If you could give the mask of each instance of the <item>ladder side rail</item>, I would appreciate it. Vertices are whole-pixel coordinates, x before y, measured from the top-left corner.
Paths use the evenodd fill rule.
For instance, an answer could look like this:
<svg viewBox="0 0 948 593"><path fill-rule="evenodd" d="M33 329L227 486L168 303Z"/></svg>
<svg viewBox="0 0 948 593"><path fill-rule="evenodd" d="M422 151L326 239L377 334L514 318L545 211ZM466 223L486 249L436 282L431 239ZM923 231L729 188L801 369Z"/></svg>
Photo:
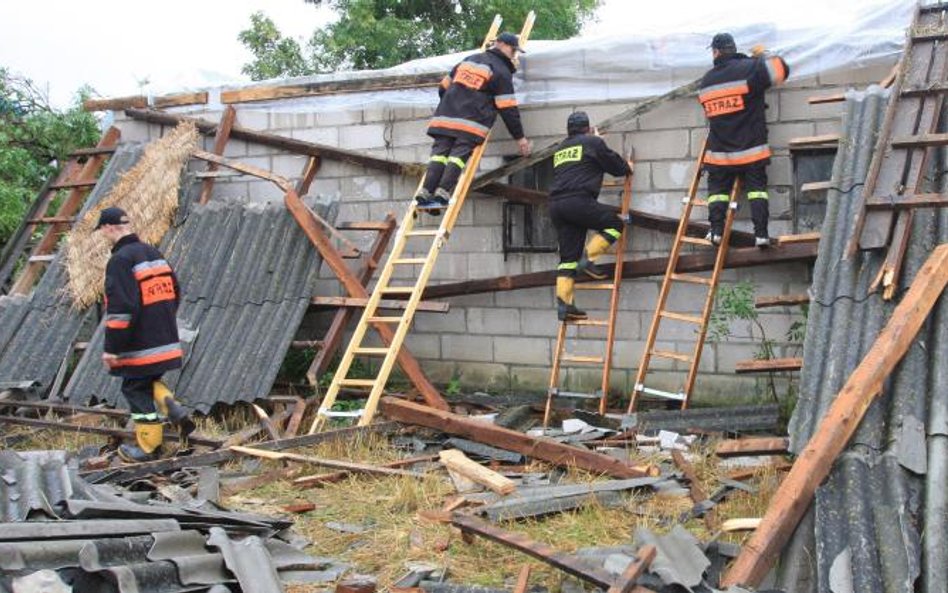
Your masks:
<svg viewBox="0 0 948 593"><path fill-rule="evenodd" d="M608 323L601 386L601 395L599 405L599 413L603 416L606 412L613 356L616 327L616 323L623 271L624 255L628 243L629 227L625 227L616 243L616 250L613 281L613 287L610 299ZM620 211L622 217L626 218L629 214L632 189L632 176L634 172L625 176Z"/></svg>

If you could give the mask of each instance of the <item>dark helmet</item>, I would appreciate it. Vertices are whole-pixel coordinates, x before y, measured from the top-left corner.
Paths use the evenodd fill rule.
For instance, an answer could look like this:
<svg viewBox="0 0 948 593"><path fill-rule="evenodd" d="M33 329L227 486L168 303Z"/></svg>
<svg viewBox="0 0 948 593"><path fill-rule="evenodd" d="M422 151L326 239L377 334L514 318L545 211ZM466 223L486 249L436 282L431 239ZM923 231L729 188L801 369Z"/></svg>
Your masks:
<svg viewBox="0 0 948 593"><path fill-rule="evenodd" d="M577 111L570 114L567 120L567 132L570 136L588 131L590 127L590 121L586 112L582 111Z"/></svg>
<svg viewBox="0 0 948 593"><path fill-rule="evenodd" d="M710 44L709 48L718 50L723 53L736 53L736 44L733 36L729 33L724 32L714 35Z"/></svg>

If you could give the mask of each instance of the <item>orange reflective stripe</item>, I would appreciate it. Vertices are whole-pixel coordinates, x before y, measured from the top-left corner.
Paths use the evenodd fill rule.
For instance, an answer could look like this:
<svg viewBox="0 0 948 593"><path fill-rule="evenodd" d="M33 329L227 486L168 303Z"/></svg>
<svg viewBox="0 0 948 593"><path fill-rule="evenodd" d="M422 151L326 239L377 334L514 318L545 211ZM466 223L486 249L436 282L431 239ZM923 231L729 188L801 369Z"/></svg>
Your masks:
<svg viewBox="0 0 948 593"><path fill-rule="evenodd" d="M106 323L106 327L112 329L126 329L131 326L129 321L121 320L107 320Z"/></svg>
<svg viewBox="0 0 948 593"><path fill-rule="evenodd" d="M779 84L786 80L786 70L781 59L777 57L769 59L770 64L775 78L774 83Z"/></svg>
<svg viewBox="0 0 948 593"><path fill-rule="evenodd" d="M181 349L175 349L164 352L138 357L120 358L114 362L112 366L116 367L125 366L142 366L171 360L182 357L183 353Z"/></svg>
<svg viewBox="0 0 948 593"><path fill-rule="evenodd" d="M504 100L495 100L495 104L498 109L503 109L512 107L516 107L518 104L516 99L506 99Z"/></svg>
<svg viewBox="0 0 948 593"><path fill-rule="evenodd" d="M483 129L456 121L434 120L429 127L436 128L440 128L456 130L466 132L482 138L486 137L486 133Z"/></svg>
<svg viewBox="0 0 948 593"><path fill-rule="evenodd" d="M718 87L712 90L700 93L699 96L699 101L703 103L714 99L736 95L749 94L749 86L745 83L726 87Z"/></svg>
<svg viewBox="0 0 948 593"><path fill-rule="evenodd" d="M746 151L734 154L709 152L705 154L703 162L707 164L727 166L748 164L768 158L772 155L770 148L767 145L758 150L751 152Z"/></svg>
<svg viewBox="0 0 948 593"><path fill-rule="evenodd" d="M162 265L160 266L145 268L134 273L135 280L140 280L162 274L170 274L172 271L169 265Z"/></svg>

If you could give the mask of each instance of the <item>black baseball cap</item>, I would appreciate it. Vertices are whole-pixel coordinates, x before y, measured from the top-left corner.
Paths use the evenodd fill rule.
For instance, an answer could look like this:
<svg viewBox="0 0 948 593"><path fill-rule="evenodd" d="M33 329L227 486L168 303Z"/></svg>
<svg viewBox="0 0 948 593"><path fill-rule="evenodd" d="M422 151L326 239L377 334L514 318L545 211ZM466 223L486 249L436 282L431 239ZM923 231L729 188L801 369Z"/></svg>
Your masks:
<svg viewBox="0 0 948 593"><path fill-rule="evenodd" d="M733 36L729 33L724 32L714 35L708 48L716 49L720 51L728 51L726 50L736 51L736 44Z"/></svg>
<svg viewBox="0 0 948 593"><path fill-rule="evenodd" d="M590 125L590 120L587 113L583 111L577 111L569 114L567 121L567 132L570 134L579 133L589 129Z"/></svg>
<svg viewBox="0 0 948 593"><path fill-rule="evenodd" d="M95 228L97 230L106 225L113 225L128 224L130 221L125 211L117 207L109 207L101 210L98 222Z"/></svg>
<svg viewBox="0 0 948 593"><path fill-rule="evenodd" d="M525 50L521 49L519 45L519 38L516 34L509 32L504 32L499 35L498 36L495 41L504 43L511 46L516 50L522 53L526 53Z"/></svg>

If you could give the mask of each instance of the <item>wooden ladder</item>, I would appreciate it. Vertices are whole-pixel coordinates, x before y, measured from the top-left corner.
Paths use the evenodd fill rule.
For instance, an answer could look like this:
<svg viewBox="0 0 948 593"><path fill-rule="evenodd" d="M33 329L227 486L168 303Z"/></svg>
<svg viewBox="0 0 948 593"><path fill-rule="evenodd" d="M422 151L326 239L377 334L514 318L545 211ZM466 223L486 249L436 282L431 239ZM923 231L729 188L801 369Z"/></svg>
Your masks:
<svg viewBox="0 0 948 593"><path fill-rule="evenodd" d="M564 320L559 324L543 421L544 428L548 427L554 398L559 397L582 399L599 399L599 414L605 414L607 401L614 343L615 329L623 270L623 262L629 230L625 228L615 244L615 262L613 282L576 283L575 290L611 290L611 295L607 319ZM564 363L602 365L600 395L559 390L561 368ZM581 356L565 352L569 326L577 327L577 335L583 327L606 328L605 356ZM632 174L624 178L620 211L623 218L627 217L630 211Z"/></svg>
<svg viewBox="0 0 948 593"><path fill-rule="evenodd" d="M359 427L372 422L380 398L410 326L441 249L447 241L459 215L487 143L487 139L476 147L469 158L437 229L415 229L420 211L414 198L401 222L389 256L337 368L332 381L311 425L310 434L320 431L330 418L357 418ZM368 398L362 410L338 411L332 409L341 388L355 388L368 391ZM368 327L374 323L389 324L395 327L395 333L389 347L372 347L364 345ZM382 359L374 378L348 378L349 372L356 355ZM378 315L379 305L382 298L407 298L406 307L397 315ZM391 283L396 269L420 269L413 283L397 285ZM494 19L481 47L482 51L497 36L502 20L498 14ZM527 43L536 15L531 11L527 17L520 34L520 45ZM405 251L418 252L422 247L407 248L410 241L429 241L424 257L408 256Z"/></svg>
<svg viewBox="0 0 948 593"><path fill-rule="evenodd" d="M94 148L79 149L70 154L59 174L45 185L32 204L25 218L0 255L0 292L11 282L9 294L28 294L54 257L63 234L71 228L75 221L74 217L82 207L88 194L96 184L106 162L114 152L120 136L119 129L112 127L107 130ZM52 217L47 214L60 190L68 190ZM41 236L29 250L30 239L39 227L46 225ZM27 257L18 276L14 279L16 266L25 254Z"/></svg>
<svg viewBox="0 0 948 593"><path fill-rule="evenodd" d="M679 401L682 409L686 409L697 374L718 281L726 258L740 187L740 180L736 179L731 189L723 233L710 277L692 273L678 273L677 268L683 245L688 244L714 247L710 240L686 236L686 233L693 208L697 206L708 207L707 201L696 198L702 170L702 164L706 148L705 142L695 168L687 196L682 199L684 207L673 243L667 266L636 377L628 410L629 414L635 410L640 397L645 394L672 400ZM686 379L677 393L648 387L646 380L653 357L671 360L688 364L689 368ZM697 328L695 345L690 353L662 350L655 347L657 337L663 320L670 320L693 325ZM706 287L706 294L701 314L695 315L667 310L666 305L673 283L693 284Z"/></svg>

